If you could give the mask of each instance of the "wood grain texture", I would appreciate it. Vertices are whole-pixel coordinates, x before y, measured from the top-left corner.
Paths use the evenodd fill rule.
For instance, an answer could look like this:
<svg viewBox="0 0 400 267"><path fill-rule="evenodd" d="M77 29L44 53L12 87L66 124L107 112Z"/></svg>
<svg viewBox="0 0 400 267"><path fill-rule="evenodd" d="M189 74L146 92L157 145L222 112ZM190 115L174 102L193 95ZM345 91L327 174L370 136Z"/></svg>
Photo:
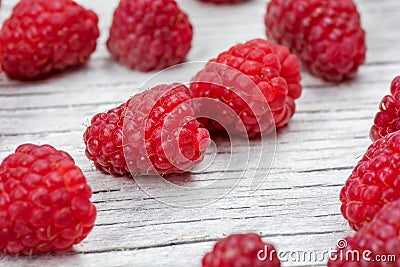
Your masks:
<svg viewBox="0 0 400 267"><path fill-rule="evenodd" d="M198 208L179 208L166 205L161 201L190 201L190 196L164 192L156 179L149 184L153 190L159 190L159 199L154 199L142 190L130 178L116 178L99 173L85 157L82 134L92 115L115 106L137 92L137 87L155 73L142 73L131 71L119 65L111 59L104 46L116 1L102 0L98 1L80 0L82 4L95 10L100 18L101 35L97 49L88 65L79 70L67 72L39 82L23 83L0 76L0 160L12 152L20 143L29 142L40 144L49 143L70 153L85 173L94 193L92 198L98 209L96 225L91 234L71 254L15 258L0 256L0 266L200 266L201 258L217 239L234 232L256 231L282 251L322 251L335 246L337 240L351 233L340 213L338 195L341 187L359 158L370 143L368 132L382 96L389 93L390 80L400 72L400 38L397 31L400 20L400 2L395 0L380 0L357 1L367 33L368 45L367 63L360 69L357 79L338 85L323 82L303 71L304 93L297 103L297 112L289 125L277 132L275 159L267 179L256 192L249 191L247 178L237 180L243 170L232 168L223 176L227 184L238 182L237 186L223 198ZM241 5L217 7L192 0L180 0L180 4L189 14L195 29L195 37L188 61L208 60L235 43L258 37L265 37L263 19L267 0L252 0ZM228 142L220 140L216 162L204 173L175 177L181 185L200 186L217 180L230 156L240 159L248 147L240 147L231 155ZM9 15L16 1L3 0L0 15L1 22ZM288 261L282 266L324 266L326 262ZM247 176L257 169L267 173L270 164L249 162ZM205 201L209 200L206 192L193 197ZM251 146L256 152L260 150L259 144L252 142Z"/></svg>

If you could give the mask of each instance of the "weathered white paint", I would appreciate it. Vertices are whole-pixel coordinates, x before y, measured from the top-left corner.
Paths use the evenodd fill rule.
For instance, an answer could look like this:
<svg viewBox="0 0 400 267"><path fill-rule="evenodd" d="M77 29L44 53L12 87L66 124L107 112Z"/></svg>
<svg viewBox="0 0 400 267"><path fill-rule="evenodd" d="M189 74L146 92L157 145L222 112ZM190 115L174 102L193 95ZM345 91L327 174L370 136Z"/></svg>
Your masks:
<svg viewBox="0 0 400 267"><path fill-rule="evenodd" d="M338 85L326 83L304 72L304 94L297 103L297 112L290 124L278 132L276 157L270 174L259 190L253 193L249 192L246 179L224 198L205 207L195 208L173 208L149 197L130 178L116 178L98 173L85 157L82 136L85 126L93 115L116 105L135 93L138 86L154 73L134 72L120 66L111 59L105 47L113 9L118 1L97 1L81 0L82 4L95 10L100 16L101 36L97 50L89 64L82 69L65 73L40 82L23 83L0 77L0 160L13 151L17 145L26 142L41 144L48 143L71 153L85 173L94 192L93 199L98 209L98 216L94 230L83 243L75 247L76 251L68 255L12 258L5 256L0 257L0 266L199 266L203 254L211 248L216 239L234 232L256 231L282 251L321 251L335 246L337 240L352 233L340 214L338 196L341 187L359 158L370 143L368 132L380 99L389 92L390 80L400 72L400 40L397 31L400 20L400 2L395 0L377 1L357 1L367 33L369 51L366 64L361 68L357 79ZM253 0L241 5L216 7L193 0L180 0L180 4L189 14L195 28L195 40L187 61L207 60L233 44L257 37L264 37L263 17L267 0ZM202 185L217 179L229 155L228 144L222 142L219 148L221 152L215 164L205 174L193 174L187 183ZM3 0L0 16L2 22L7 17L16 1ZM314 264L310 262L287 262L283 266L324 266L324 263ZM229 181L237 180L240 170L231 170L225 178ZM180 196L165 193L160 189L163 201ZM250 163L249 169L259 168L266 171L268 166ZM240 157L243 147L232 157ZM154 189L160 184L154 180ZM206 194L196 197L207 199ZM256 150L258 144L251 144Z"/></svg>

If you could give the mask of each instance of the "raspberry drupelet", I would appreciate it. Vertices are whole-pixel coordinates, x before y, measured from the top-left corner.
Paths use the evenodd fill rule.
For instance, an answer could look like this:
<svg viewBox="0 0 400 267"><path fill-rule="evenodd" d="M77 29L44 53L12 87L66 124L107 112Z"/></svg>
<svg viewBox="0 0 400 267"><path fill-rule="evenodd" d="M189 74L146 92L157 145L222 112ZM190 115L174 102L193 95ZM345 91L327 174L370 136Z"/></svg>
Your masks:
<svg viewBox="0 0 400 267"><path fill-rule="evenodd" d="M75 164L70 155L49 145L41 145L25 144L18 147L15 152L4 159L0 166L0 251L12 255L58 252L62 252L70 250L74 244L78 244L86 237L93 227L96 216L96 208L90 201L92 192L82 172Z"/></svg>
<svg viewBox="0 0 400 267"><path fill-rule="evenodd" d="M85 9L74 1L70 0L38 0L34 1L28 0L21 0L14 8L11 15L4 23L0 32L0 62L2 71L6 73L10 78L24 80L37 79L48 75L53 72L57 72L62 71L68 68L82 66L88 61L91 54L96 48L96 43L99 36L98 23L98 17L94 12Z"/></svg>
<svg viewBox="0 0 400 267"><path fill-rule="evenodd" d="M101 171L116 175L133 174L160 174L181 173L189 170L198 162L202 160L209 143L209 134L207 129L201 127L194 116L194 111L191 104L192 95L189 89L181 84L174 84L168 85L162 84L134 96L125 103L104 113L99 113L92 118L91 124L84 133L84 139L87 157L94 162L95 166Z"/></svg>
<svg viewBox="0 0 400 267"><path fill-rule="evenodd" d="M302 61L304 66L313 74L323 78L328 81L339 82L345 79L354 77L359 67L365 61L366 49L365 33L361 25L360 16L355 4L352 0L271 0L268 4L265 17L266 33L270 39L280 44L287 46L291 51L299 56Z"/></svg>

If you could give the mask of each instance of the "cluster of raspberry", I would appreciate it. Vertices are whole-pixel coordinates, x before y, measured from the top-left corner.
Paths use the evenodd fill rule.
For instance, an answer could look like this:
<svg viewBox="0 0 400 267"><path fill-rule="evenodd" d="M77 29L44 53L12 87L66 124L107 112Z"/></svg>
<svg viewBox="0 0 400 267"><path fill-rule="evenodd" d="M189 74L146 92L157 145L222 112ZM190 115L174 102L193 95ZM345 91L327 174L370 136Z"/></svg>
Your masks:
<svg viewBox="0 0 400 267"><path fill-rule="evenodd" d="M271 0L267 5L265 18L266 34L269 39L254 39L233 46L212 59L193 77L189 86L179 83L161 84L134 96L119 106L94 116L84 134L87 156L100 171L114 175L155 174L165 175L189 171L202 160L210 140L210 133L224 133L228 129L232 133L253 138L274 127L284 127L295 113L295 101L302 93L300 66L329 82L340 82L353 78L365 60L366 50L365 35L357 8L352 0ZM12 255L66 251L84 239L93 227L97 208L90 202L91 190L83 174L69 155L48 145L39 146L24 144L0 164L0 250ZM391 95L384 98L371 131L371 139L376 142L370 146L341 191L342 212L352 228L358 231L355 236L346 238L348 246L342 250L355 250L400 255L400 208L400 164L400 133L395 132L400 129L400 77L392 82ZM0 31L0 67L9 78L21 80L37 80L67 69L80 67L86 64L96 48L99 35L97 15L71 0L20 0ZM121 0L115 11L107 43L108 50L118 62L132 69L145 72L165 69L184 61L192 46L193 28L188 16L174 0ZM276 256L266 254L261 263L259 252L267 246L275 248L262 240L258 234L233 234L217 242L213 251L204 255L202 267L234 266L281 266ZM228 107L228 111L218 105L199 105L198 98L209 98ZM354 262L342 259L328 262L328 266L354 266ZM196 115L203 108L216 118L198 119ZM200 0L217 4L246 2L242 0ZM256 87L258 94L251 93Z"/></svg>

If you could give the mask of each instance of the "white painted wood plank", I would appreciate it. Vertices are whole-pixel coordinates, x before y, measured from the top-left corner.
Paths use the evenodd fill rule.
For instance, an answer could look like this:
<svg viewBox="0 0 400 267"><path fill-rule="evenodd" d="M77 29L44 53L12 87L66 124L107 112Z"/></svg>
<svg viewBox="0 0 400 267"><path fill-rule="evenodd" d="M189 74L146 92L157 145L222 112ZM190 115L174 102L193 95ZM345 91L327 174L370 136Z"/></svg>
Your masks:
<svg viewBox="0 0 400 267"><path fill-rule="evenodd" d="M368 132L381 98L388 93L391 79L400 73L399 37L396 30L400 21L400 2L395 0L377 1L357 1L368 37L368 56L356 79L340 85L328 84L303 72L304 93L297 103L297 112L288 126L278 131L276 156L270 174L260 189L253 193L248 190L249 179L242 180L233 191L220 200L199 208L173 208L153 199L144 192L129 178L117 178L97 172L84 155L82 136L86 124L94 114L119 104L135 93L139 85L155 73L142 73L131 71L115 63L110 57L105 46L113 10L118 2L81 0L82 4L95 10L100 16L101 35L98 48L88 65L81 69L52 77L44 81L23 83L0 76L0 160L13 151L17 145L26 142L49 143L70 153L85 173L94 192L93 199L98 209L98 216L94 230L84 242L76 247L76 252L66 255L37 256L32 259L21 257L17 259L5 256L0 257L1 266L199 266L203 254L211 248L216 239L234 232L253 231L261 233L267 241L274 243L281 251L321 251L335 246L337 240L351 232L340 214L338 195L341 187L359 158L370 143ZM253 0L239 6L216 7L193 0L180 0L180 4L188 12L195 27L195 37L188 61L209 59L236 43L257 37L264 37L263 17L267 0ZM229 155L228 143L220 142L219 153L214 165L203 174L191 174L190 179L180 184L204 185L218 178ZM1 22L9 13L16 0L3 0L0 15ZM178 198L188 201L187 196L160 191L161 200L168 201ZM285 262L282 266L324 266L324 262ZM241 169L232 169L224 178L227 183L235 182L241 173ZM249 170L259 169L267 171L269 164L259 165L252 161L248 166ZM233 157L240 157L247 147L240 147ZM195 197L204 200L209 198L206 193ZM160 182L153 181L152 188L160 188ZM177 77L178 72L172 72L170 76ZM253 148L259 148L256 143L252 143ZM183 176L171 178L176 181Z"/></svg>

